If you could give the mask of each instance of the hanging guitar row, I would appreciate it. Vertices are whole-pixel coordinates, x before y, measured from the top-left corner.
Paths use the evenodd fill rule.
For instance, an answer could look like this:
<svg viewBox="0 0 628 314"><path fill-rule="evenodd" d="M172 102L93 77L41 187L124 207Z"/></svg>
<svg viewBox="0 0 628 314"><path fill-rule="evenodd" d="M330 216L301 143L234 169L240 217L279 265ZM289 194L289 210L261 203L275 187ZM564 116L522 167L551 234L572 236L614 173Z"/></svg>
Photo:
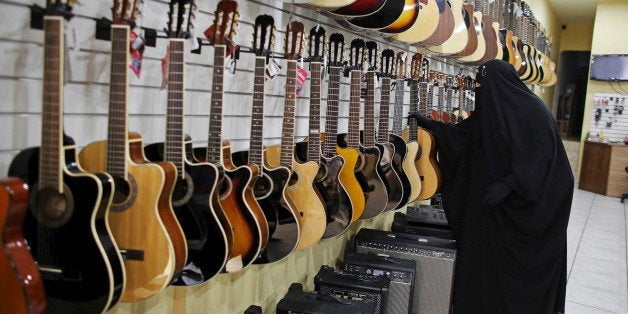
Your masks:
<svg viewBox="0 0 628 314"><path fill-rule="evenodd" d="M252 50L255 54L249 151L232 152L229 142L222 137L225 59L235 50L233 40L238 22L238 3L233 0L219 1L210 33L214 52L208 139L205 147L192 147L192 140L185 133L185 58L196 6L189 0L171 0L168 27L166 141L144 146L141 135L128 129L128 100L131 33L141 0L114 0L111 34L111 64L107 139L86 145L78 154L73 139L63 133L63 84L65 25L75 1L49 1L44 20L44 66L41 146L20 151L9 168L9 179L1 180L0 215L4 254L0 256L0 267L13 272L12 291L3 302L12 311L64 313L104 312L119 302L140 301L155 295L169 285L182 286L198 285L221 273L234 273L254 264L266 264L284 259L293 251L306 249L321 240L341 235L354 221L371 218L418 200L430 199L439 191L440 181L433 136L410 120L408 129L403 129L403 99L406 83L410 88L410 111L419 111L445 122L457 122L469 116L473 78L449 75L429 69L429 61L420 54L396 53L389 49L379 52L375 42L352 39L348 61L344 59L345 43L342 34L327 35L321 26L312 27L308 37L301 22L290 21L285 30L284 53L287 64L281 145L263 147L266 69L276 36L273 17L263 14L255 19ZM295 144L295 120L298 61L303 55L307 40L310 66L309 140ZM349 132L339 135L338 126L342 74L347 74L350 81ZM324 133L320 132L323 77L329 76ZM381 77L378 123L375 114L375 82ZM360 130L361 107L365 126Z"/></svg>
<svg viewBox="0 0 628 314"><path fill-rule="evenodd" d="M346 0L342 1L320 0L284 0L313 9L335 20L341 26L354 32L380 36L392 42L414 45L426 53L430 53L455 59L465 65L478 65L493 59L501 59L510 63L515 67L523 81L533 85L550 86L556 83L556 64L548 57L551 46L551 36L546 33L545 29L534 16L527 3L520 0Z"/></svg>

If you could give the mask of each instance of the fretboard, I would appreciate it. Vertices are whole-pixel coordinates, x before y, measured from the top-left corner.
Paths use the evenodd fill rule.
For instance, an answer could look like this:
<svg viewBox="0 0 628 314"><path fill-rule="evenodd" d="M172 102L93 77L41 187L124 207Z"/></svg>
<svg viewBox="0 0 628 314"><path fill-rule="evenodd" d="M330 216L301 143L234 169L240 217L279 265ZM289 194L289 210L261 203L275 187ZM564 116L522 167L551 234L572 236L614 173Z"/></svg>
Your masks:
<svg viewBox="0 0 628 314"><path fill-rule="evenodd" d="M339 84L341 67L335 66L331 66L329 69L329 74L328 91L325 128L326 139L323 148L323 155L328 158L330 158L336 155L336 139L338 131L338 119L339 97Z"/></svg>
<svg viewBox="0 0 628 314"><path fill-rule="evenodd" d="M431 108L431 102L432 104L431 96L432 98L431 86L426 82L421 82L419 85L419 93L420 97L419 102L419 111L423 114L427 116L429 115L429 111Z"/></svg>
<svg viewBox="0 0 628 314"><path fill-rule="evenodd" d="M419 112L419 85L416 80L412 79L410 82L410 112ZM409 119L408 123L409 129L409 141L417 141L418 137L417 133L418 129L418 125L416 119Z"/></svg>
<svg viewBox="0 0 628 314"><path fill-rule="evenodd" d="M397 135L401 135L403 127L403 105L404 97L405 81L402 79L397 79L396 82L395 103L394 107L393 124L393 133Z"/></svg>
<svg viewBox="0 0 628 314"><path fill-rule="evenodd" d="M308 161L318 161L320 157L321 151L320 128L320 115L321 93L321 62L311 62L310 65L311 76L310 85L310 101L309 124L309 129L308 152L307 157Z"/></svg>
<svg viewBox="0 0 628 314"><path fill-rule="evenodd" d="M452 108L451 104L453 100L453 91L451 88L447 88L446 87L445 109L446 107L445 112L451 112L451 108Z"/></svg>
<svg viewBox="0 0 628 314"><path fill-rule="evenodd" d="M166 128L166 138L164 150L164 160L171 162L176 166L179 175L182 179L185 173L184 170L184 150L185 145L184 124L184 86L185 52L185 39L172 38L169 40L168 75L167 123Z"/></svg>
<svg viewBox="0 0 628 314"><path fill-rule="evenodd" d="M367 89L364 110L364 124L363 145L367 147L371 147L375 145L375 117L374 110L375 104L374 89L375 71L367 71Z"/></svg>
<svg viewBox="0 0 628 314"><path fill-rule="evenodd" d="M212 96L210 112L210 118L206 160L211 163L218 163L222 162L221 155L222 119L223 93L224 71L224 65L226 46L222 45L215 45L213 74L212 83Z"/></svg>
<svg viewBox="0 0 628 314"><path fill-rule="evenodd" d="M444 110L444 95L443 91L444 87L440 86L435 86L433 87L437 89L436 94L437 92L437 109L440 113L441 112Z"/></svg>
<svg viewBox="0 0 628 314"><path fill-rule="evenodd" d="M359 149L360 137L360 110L361 88L361 70L351 70L350 75L350 102L349 113L348 130L346 138L347 147L357 149Z"/></svg>
<svg viewBox="0 0 628 314"><path fill-rule="evenodd" d="M291 167L293 158L295 110L295 94L296 88L295 84L296 78L296 72L297 60L288 60L285 90L285 94L284 109L282 130L281 145L281 157L280 161L282 166Z"/></svg>
<svg viewBox="0 0 628 314"><path fill-rule="evenodd" d="M63 148L63 79L64 57L63 45L64 39L64 21L62 17L56 17L45 16L44 21L44 29L45 33L44 50L43 97L42 120L42 131L40 155L39 176L41 187L48 187L56 189L60 192L63 192L62 179L62 162L64 161Z"/></svg>
<svg viewBox="0 0 628 314"><path fill-rule="evenodd" d="M382 143L388 141L389 126L390 102L390 97L391 79L388 77L382 77L381 84L380 110L379 119L378 132L377 136L378 142Z"/></svg>
<svg viewBox="0 0 628 314"><path fill-rule="evenodd" d="M107 158L106 171L114 176L126 178L126 159L128 148L127 104L128 86L128 69L129 35L130 28L126 25L112 25L111 32L111 41L112 45L111 60L110 87L108 126L107 151Z"/></svg>
<svg viewBox="0 0 628 314"><path fill-rule="evenodd" d="M255 59L255 71L254 78L253 99L251 125L251 129L249 155L249 162L259 165L263 165L263 140L264 106L265 78L265 63L266 57L262 56L257 56Z"/></svg>

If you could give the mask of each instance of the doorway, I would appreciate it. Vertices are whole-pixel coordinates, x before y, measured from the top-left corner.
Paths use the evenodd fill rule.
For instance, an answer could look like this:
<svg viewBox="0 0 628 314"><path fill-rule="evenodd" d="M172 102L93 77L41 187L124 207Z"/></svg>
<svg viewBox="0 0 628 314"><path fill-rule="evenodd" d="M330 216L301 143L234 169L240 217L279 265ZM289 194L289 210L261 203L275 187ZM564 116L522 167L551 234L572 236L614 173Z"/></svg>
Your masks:
<svg viewBox="0 0 628 314"><path fill-rule="evenodd" d="M558 68L558 81L556 85L556 93L554 99L554 105L556 117L562 138L566 140L574 140L579 141L581 137L589 69L590 61L590 51L564 51L560 53Z"/></svg>

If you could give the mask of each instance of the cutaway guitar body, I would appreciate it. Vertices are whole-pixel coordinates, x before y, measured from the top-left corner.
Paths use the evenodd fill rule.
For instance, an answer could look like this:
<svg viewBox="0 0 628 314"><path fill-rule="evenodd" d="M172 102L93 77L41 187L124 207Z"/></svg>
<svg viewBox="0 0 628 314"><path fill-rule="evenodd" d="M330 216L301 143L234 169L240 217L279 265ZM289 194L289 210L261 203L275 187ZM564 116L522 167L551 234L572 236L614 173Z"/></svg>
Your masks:
<svg viewBox="0 0 628 314"><path fill-rule="evenodd" d="M404 140L398 136L393 134L389 134L389 142L383 145L392 146L388 149L394 152L391 163L394 173L396 173L403 188L403 192L401 200L396 208L396 210L406 205L409 201L411 196L412 190L411 184L407 175L404 170L403 164L408 155L408 150L406 144Z"/></svg>
<svg viewBox="0 0 628 314"><path fill-rule="evenodd" d="M462 50L454 54L454 57L465 57L470 55L474 53L478 46L478 33L475 26L475 21L473 13L473 5L467 4L463 4L462 9L465 29L464 32L466 32L467 38L466 44ZM436 50L434 51L440 51L435 46Z"/></svg>
<svg viewBox="0 0 628 314"><path fill-rule="evenodd" d="M462 52L467 45L469 38L468 26L470 28L470 19L466 16L467 12L463 9L462 0L453 0L449 2L451 6L451 10L453 17L453 27L451 36L441 44L435 44L432 46L428 47L428 50L441 54L456 54Z"/></svg>
<svg viewBox="0 0 628 314"><path fill-rule="evenodd" d="M404 189L403 182L393 166L394 158L396 154L395 147L392 143L376 143L376 147L380 150L381 160L379 167L380 171L380 176L383 180L388 196L388 202L385 211L393 210L405 205L404 200Z"/></svg>
<svg viewBox="0 0 628 314"><path fill-rule="evenodd" d="M419 9L419 4L420 0L405 0L403 11L396 21L387 27L379 30L382 33L399 33L405 31L411 27L416 21L418 17Z"/></svg>
<svg viewBox="0 0 628 314"><path fill-rule="evenodd" d="M482 12L473 12L472 21L475 32L477 39L477 45L475 50L469 55L458 58L459 61L464 62L470 63L479 61L486 55L487 49L487 45L484 34L484 29L482 25Z"/></svg>
<svg viewBox="0 0 628 314"><path fill-rule="evenodd" d="M413 141L411 142L407 142L405 143L407 150L406 156L403 160L402 166L403 172L407 175L409 180L411 184L411 188L409 197L407 203L417 200L419 196L422 189L422 181L419 173L415 164L416 160L419 158L420 151L418 142ZM400 139L405 142L405 140L399 136L395 135L390 135L390 140L393 144Z"/></svg>
<svg viewBox="0 0 628 314"><path fill-rule="evenodd" d="M366 204L366 195L362 188L362 185L357 176L356 169L361 169L363 161L360 152L352 148L347 148L337 147L336 151L344 160L344 165L341 169L339 175L339 182L345 187L351 201L352 207L353 209L351 221L355 221L361 218L365 210Z"/></svg>
<svg viewBox="0 0 628 314"><path fill-rule="evenodd" d="M438 25L436 29L431 36L424 40L420 42L423 45L439 45L443 43L449 39L453 33L454 29L456 25L455 22L451 7L447 0L436 0L439 11L439 16Z"/></svg>
<svg viewBox="0 0 628 314"><path fill-rule="evenodd" d="M417 154L418 159L414 162L421 179L421 191L418 197L418 200L424 200L432 198L440 189L441 176L436 159L436 143L433 135L429 132L419 127L418 132L418 142L420 154ZM408 129L403 131L402 138L409 139Z"/></svg>
<svg viewBox="0 0 628 314"><path fill-rule="evenodd" d="M418 16L414 23L406 30L392 36L393 39L401 42L410 43L417 43L428 39L436 30L439 24L439 9L436 0L419 0L419 11Z"/></svg>
<svg viewBox="0 0 628 314"><path fill-rule="evenodd" d="M28 208L28 187L22 180L15 178L0 179L0 244L2 248L0 255L0 278L2 278L2 293L0 297L0 308L3 313L26 313L31 314L44 313L46 308L46 297L41 276L29 249L29 245L26 241L22 232L23 224Z"/></svg>
<svg viewBox="0 0 628 314"><path fill-rule="evenodd" d="M524 45L522 41L517 36L513 36L513 42L517 50L519 57L519 67L517 71L520 77L521 76L528 71L528 63L527 56L524 51Z"/></svg>
<svg viewBox="0 0 628 314"><path fill-rule="evenodd" d="M117 189L108 217L109 226L116 242L124 257L124 265L126 272L126 283L121 301L138 301L149 297L159 292L169 284L175 272L176 257L171 238L162 220L159 207L163 201L163 195L169 199L172 187L164 189L167 175L171 177L169 181L173 183L176 170L173 165L168 174L160 165L147 162L144 157L141 136L136 133L129 133L129 161L127 159L128 179L114 177ZM106 170L107 141L100 141L89 144L79 153L79 160L82 167L91 173Z"/></svg>

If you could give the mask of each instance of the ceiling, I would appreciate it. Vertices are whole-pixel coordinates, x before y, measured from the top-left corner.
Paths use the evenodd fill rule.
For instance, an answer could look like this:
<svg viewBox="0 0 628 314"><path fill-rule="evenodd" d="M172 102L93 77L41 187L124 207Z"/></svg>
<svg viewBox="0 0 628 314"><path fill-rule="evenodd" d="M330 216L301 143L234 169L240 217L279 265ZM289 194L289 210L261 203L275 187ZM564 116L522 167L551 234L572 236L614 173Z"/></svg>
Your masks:
<svg viewBox="0 0 628 314"><path fill-rule="evenodd" d="M554 10L562 24L581 23L593 23L596 11L596 7L598 0L547 0Z"/></svg>

